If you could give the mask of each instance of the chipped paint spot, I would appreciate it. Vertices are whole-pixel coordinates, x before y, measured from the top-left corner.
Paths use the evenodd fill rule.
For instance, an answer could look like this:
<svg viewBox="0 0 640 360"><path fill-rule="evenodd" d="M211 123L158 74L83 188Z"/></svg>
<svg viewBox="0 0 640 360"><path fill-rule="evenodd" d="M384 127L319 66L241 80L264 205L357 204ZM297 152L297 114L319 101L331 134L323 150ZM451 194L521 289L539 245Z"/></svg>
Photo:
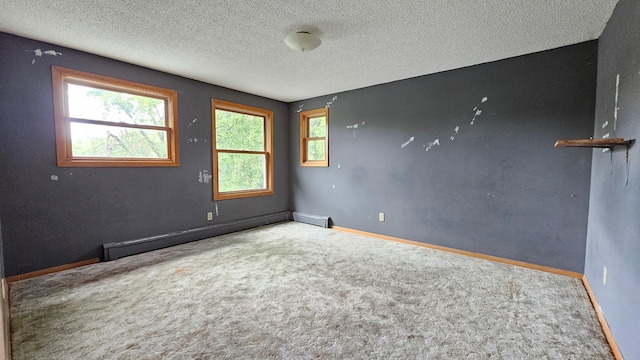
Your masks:
<svg viewBox="0 0 640 360"><path fill-rule="evenodd" d="M199 120L196 118L188 124L187 127L190 127L191 126Z"/></svg>
<svg viewBox="0 0 640 360"><path fill-rule="evenodd" d="M37 57L42 57L43 55L54 56L62 56L62 53L54 50L50 50L42 51L40 48L33 50L26 50L29 51L33 51L36 58ZM34 64L36 60L35 57L32 61L32 64Z"/></svg>
<svg viewBox="0 0 640 360"><path fill-rule="evenodd" d="M219 215L219 212L218 205L219 204L215 203L215 207L216 217L220 216Z"/></svg>
<svg viewBox="0 0 640 360"><path fill-rule="evenodd" d="M602 124L602 127L603 129L609 125L609 123L610 122L606 121Z"/></svg>
<svg viewBox="0 0 640 360"><path fill-rule="evenodd" d="M56 175L51 175L51 180L54 181L58 181L59 179L60 178Z"/></svg>
<svg viewBox="0 0 640 360"><path fill-rule="evenodd" d="M361 125L363 126L367 123L364 121L361 123L356 123L352 125L347 125L346 128L349 129L358 129Z"/></svg>
<svg viewBox="0 0 640 360"><path fill-rule="evenodd" d="M435 140L427 144L425 151L428 151L435 146L439 146L440 144L440 143L439 139L435 139Z"/></svg>
<svg viewBox="0 0 640 360"><path fill-rule="evenodd" d="M402 144L401 147L404 148L409 145L409 144L415 140L415 136L414 138L413 136L409 138L409 140Z"/></svg>
<svg viewBox="0 0 640 360"><path fill-rule="evenodd" d="M300 105L299 106L299 107L297 111L294 112L299 113L303 110L304 104Z"/></svg>
<svg viewBox="0 0 640 360"><path fill-rule="evenodd" d="M458 127L457 125L454 129L454 131L457 135L460 129L459 125Z"/></svg>
<svg viewBox="0 0 640 360"><path fill-rule="evenodd" d="M610 137L610 133L608 133L604 135L603 138L604 139L606 139Z"/></svg>
<svg viewBox="0 0 640 360"><path fill-rule="evenodd" d="M482 114L482 110L480 110L480 105L488 100L488 96L487 98L486 96L482 98L481 103L480 103L474 107L475 114L472 119L470 123L470 125L474 125L475 123L476 118Z"/></svg>
<svg viewBox="0 0 640 360"><path fill-rule="evenodd" d="M206 184L210 183L211 179L212 179L212 175L209 174L208 170L204 170L199 172L199 176L198 180L200 183L204 183Z"/></svg>
<svg viewBox="0 0 640 360"><path fill-rule="evenodd" d="M450 136L450 141L454 141L455 137L454 136Z"/></svg>
<svg viewBox="0 0 640 360"><path fill-rule="evenodd" d="M338 98L337 96L333 96L333 98L328 102L326 102L326 106L324 107L329 108L330 108L330 107Z"/></svg>
<svg viewBox="0 0 640 360"><path fill-rule="evenodd" d="M619 92L620 78L620 74L617 74L616 81L615 103L614 112L614 131L617 130L617 125L618 115L619 105L618 107L619 101Z"/></svg>

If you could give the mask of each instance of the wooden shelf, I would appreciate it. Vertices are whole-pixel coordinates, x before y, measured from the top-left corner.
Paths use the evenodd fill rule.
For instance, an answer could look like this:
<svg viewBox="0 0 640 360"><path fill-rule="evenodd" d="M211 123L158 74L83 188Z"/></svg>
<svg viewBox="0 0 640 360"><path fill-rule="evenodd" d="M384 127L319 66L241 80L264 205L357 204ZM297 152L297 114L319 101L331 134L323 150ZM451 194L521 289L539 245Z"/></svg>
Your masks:
<svg viewBox="0 0 640 360"><path fill-rule="evenodd" d="M579 147L602 148L612 148L616 146L624 146L628 148L635 140L626 140L623 138L612 138L610 139L592 139L570 140L557 140L554 146L557 147Z"/></svg>

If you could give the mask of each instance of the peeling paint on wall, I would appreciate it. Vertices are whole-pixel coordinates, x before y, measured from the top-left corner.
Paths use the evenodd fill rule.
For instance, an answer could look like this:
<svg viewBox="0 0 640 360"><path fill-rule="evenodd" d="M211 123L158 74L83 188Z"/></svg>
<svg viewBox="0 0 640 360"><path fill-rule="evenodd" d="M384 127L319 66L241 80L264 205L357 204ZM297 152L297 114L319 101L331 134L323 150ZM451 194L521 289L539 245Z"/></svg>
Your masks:
<svg viewBox="0 0 640 360"><path fill-rule="evenodd" d="M338 99L338 97L336 96L332 96L334 97L330 100L332 101L327 102L325 107L328 108L332 105L334 101Z"/></svg>
<svg viewBox="0 0 640 360"><path fill-rule="evenodd" d="M404 148L409 145L409 144L415 140L415 136L414 138L413 136L409 138L409 140L402 144L401 147Z"/></svg>
<svg viewBox="0 0 640 360"><path fill-rule="evenodd" d="M609 123L610 122L607 121L603 122L602 127L602 129L603 129L609 125Z"/></svg>
<svg viewBox="0 0 640 360"><path fill-rule="evenodd" d="M191 126L199 120L196 118L188 124L187 127L190 127Z"/></svg>
<svg viewBox="0 0 640 360"><path fill-rule="evenodd" d="M455 137L455 135L459 133L460 129L459 125L458 127L457 125L454 129L454 135L450 136L450 141L454 141Z"/></svg>
<svg viewBox="0 0 640 360"><path fill-rule="evenodd" d="M365 125L367 123L364 121L360 123L358 123L351 125L346 126L347 129L354 129L353 132L353 138L356 138L356 129L360 128L360 127Z"/></svg>
<svg viewBox="0 0 640 360"><path fill-rule="evenodd" d="M54 181L58 181L59 179L60 178L56 175L51 175L51 180Z"/></svg>
<svg viewBox="0 0 640 360"><path fill-rule="evenodd" d="M435 146L439 146L440 144L440 143L439 139L435 139L434 141L430 142L426 145L425 146L425 151L428 151Z"/></svg>
<svg viewBox="0 0 640 360"><path fill-rule="evenodd" d="M304 105L305 104L301 104L295 112L295 113L299 113L302 112Z"/></svg>
<svg viewBox="0 0 640 360"><path fill-rule="evenodd" d="M618 111L620 109L618 103L619 105L619 92L620 78L620 74L617 74L616 81L615 103L614 112L614 131L618 130L617 129Z"/></svg>
<svg viewBox="0 0 640 360"><path fill-rule="evenodd" d="M476 118L481 115L483 111L480 109L480 105L484 103L488 100L488 97L486 96L484 97L483 97L480 103L473 108L473 111L475 111L475 113L470 123L470 125L474 125L475 123Z"/></svg>
<svg viewBox="0 0 640 360"><path fill-rule="evenodd" d="M32 64L35 64L36 60L35 56L36 57L42 57L43 55L54 56L62 56L62 53L54 50L50 50L42 51L40 48L33 50L27 50L25 51L32 52L30 51L34 52L35 57L34 58L32 61Z"/></svg>
<svg viewBox="0 0 640 360"><path fill-rule="evenodd" d="M200 183L204 183L207 184L211 182L212 177L213 176L209 174L208 170L204 170L199 172L199 176L198 180Z"/></svg>
<svg viewBox="0 0 640 360"><path fill-rule="evenodd" d="M220 216L219 215L219 212L218 205L219 204L215 203L215 209L216 217Z"/></svg>

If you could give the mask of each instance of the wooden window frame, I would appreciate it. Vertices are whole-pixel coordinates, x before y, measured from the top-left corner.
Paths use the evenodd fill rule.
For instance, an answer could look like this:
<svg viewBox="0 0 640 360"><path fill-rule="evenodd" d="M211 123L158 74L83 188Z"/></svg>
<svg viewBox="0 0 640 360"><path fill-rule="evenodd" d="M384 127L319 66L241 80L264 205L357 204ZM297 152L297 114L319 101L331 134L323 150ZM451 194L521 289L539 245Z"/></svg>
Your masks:
<svg viewBox="0 0 640 360"><path fill-rule="evenodd" d="M329 167L329 113L328 108L323 108L304 111L300 113L300 166L315 167ZM325 140L325 160L308 160L307 143L311 140ZM324 137L309 137L309 120L313 118L317 118L319 117L325 117L326 121L326 131Z"/></svg>
<svg viewBox="0 0 640 360"><path fill-rule="evenodd" d="M270 195L274 193L273 166L273 111L260 108L216 99L212 99L212 132L213 190L213 199L217 201L258 196ZM216 136L216 110L222 110L260 117L264 119L263 125L264 133L264 151L258 151L234 150L217 149ZM219 181L218 158L218 153L249 154L260 154L265 156L266 162L266 188L246 190L230 191L221 192L218 187Z"/></svg>
<svg viewBox="0 0 640 360"><path fill-rule="evenodd" d="M179 166L177 91L134 82L56 66L52 66L52 76L56 141L57 163L58 167L172 167ZM68 111L67 84L75 84L100 89L159 99L165 102L165 126L155 126L71 118ZM102 157L84 157L74 156L72 152L71 122L77 122L101 125L163 131L167 132L167 158L158 159L148 158Z"/></svg>

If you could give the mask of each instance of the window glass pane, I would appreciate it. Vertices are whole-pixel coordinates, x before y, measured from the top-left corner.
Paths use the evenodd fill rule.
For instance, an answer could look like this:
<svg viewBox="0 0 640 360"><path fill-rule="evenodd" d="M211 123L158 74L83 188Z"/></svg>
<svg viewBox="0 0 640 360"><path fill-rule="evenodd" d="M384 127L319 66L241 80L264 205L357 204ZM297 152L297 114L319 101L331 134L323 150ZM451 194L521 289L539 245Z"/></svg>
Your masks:
<svg viewBox="0 0 640 360"><path fill-rule="evenodd" d="M148 130L127 128L115 126L108 126L78 123L71 122L72 153L74 157L115 157L138 158L167 158L167 132L158 130Z"/></svg>
<svg viewBox="0 0 640 360"><path fill-rule="evenodd" d="M264 118L259 116L255 116L222 110L215 109L216 143L216 149L233 150L264 151Z"/></svg>
<svg viewBox="0 0 640 360"><path fill-rule="evenodd" d="M261 189L266 188L266 156L262 154L218 153L218 188L220 192Z"/></svg>
<svg viewBox="0 0 640 360"><path fill-rule="evenodd" d="M105 90L73 84L68 84L67 95L68 95L69 117L76 118L104 121L156 126L165 126L165 104L164 100L119 92Z"/></svg>
<svg viewBox="0 0 640 360"><path fill-rule="evenodd" d="M325 140L309 140L307 144L307 153L308 157L307 160L325 160Z"/></svg>
<svg viewBox="0 0 640 360"><path fill-rule="evenodd" d="M308 122L309 124L309 137L325 137L326 135L326 117L319 117L315 118L310 118Z"/></svg>

